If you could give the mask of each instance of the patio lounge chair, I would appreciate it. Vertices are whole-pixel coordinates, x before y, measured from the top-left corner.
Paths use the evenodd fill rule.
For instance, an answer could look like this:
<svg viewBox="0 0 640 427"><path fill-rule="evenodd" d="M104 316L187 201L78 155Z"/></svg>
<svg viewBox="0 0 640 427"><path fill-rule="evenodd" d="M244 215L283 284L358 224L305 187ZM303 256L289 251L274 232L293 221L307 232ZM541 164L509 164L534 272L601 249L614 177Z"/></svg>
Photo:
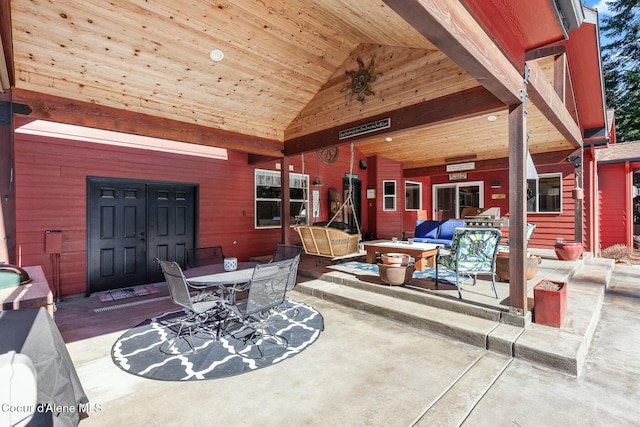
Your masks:
<svg viewBox="0 0 640 427"><path fill-rule="evenodd" d="M164 343L160 349L165 354L185 354L198 351L193 345L193 336L198 333L203 332L216 337L219 331L220 324L217 317L220 312L221 305L219 298L200 300L191 296L192 289L187 282L178 263L161 260L156 257L154 261L159 264L164 274L172 301L186 310L187 314L178 320L178 329L174 337ZM181 351L178 343L181 339L187 343L189 350ZM215 322L216 331L211 329Z"/></svg>
<svg viewBox="0 0 640 427"><path fill-rule="evenodd" d="M499 229L485 228L459 228L454 231L451 249L446 251L439 248L436 257L436 271L435 284L438 285L438 272L441 265L455 272L457 286L459 298L462 299L461 290L461 285L465 278L472 278L475 286L478 274L491 274L492 287L497 299L499 297L496 288L496 259L501 233Z"/></svg>

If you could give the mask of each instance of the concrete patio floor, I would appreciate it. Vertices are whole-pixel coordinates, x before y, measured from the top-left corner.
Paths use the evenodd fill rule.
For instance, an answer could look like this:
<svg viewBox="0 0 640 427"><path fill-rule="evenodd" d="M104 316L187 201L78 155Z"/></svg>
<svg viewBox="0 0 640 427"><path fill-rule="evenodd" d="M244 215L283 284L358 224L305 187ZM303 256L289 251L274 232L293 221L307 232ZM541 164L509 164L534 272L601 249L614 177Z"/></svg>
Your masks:
<svg viewBox="0 0 640 427"><path fill-rule="evenodd" d="M59 302L56 319L90 402L100 408L81 421L81 426L148 425L180 426L184 425L351 426L527 426L531 425L566 426L637 425L640 375L640 268L616 265L602 304L601 314L580 377L571 376L522 359L510 357L380 316L340 305L295 291L289 297L313 306L324 316L325 330L314 344L300 354L270 367L235 377L185 383L148 380L125 373L114 365L110 356L111 346L120 335L151 315L175 308L162 293L123 302L137 301L141 303L110 310L99 310L115 305L102 303L95 296Z"/></svg>

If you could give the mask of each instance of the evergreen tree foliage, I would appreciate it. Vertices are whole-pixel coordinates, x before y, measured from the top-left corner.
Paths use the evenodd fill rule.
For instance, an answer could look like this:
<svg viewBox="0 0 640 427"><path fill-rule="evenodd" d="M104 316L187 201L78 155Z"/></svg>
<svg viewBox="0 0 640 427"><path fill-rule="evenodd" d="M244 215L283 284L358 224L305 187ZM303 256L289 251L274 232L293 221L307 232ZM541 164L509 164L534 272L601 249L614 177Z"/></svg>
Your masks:
<svg viewBox="0 0 640 427"><path fill-rule="evenodd" d="M612 14L603 17L601 33L609 38L609 42L602 46L603 58L603 69L606 89L607 107L615 109L617 140L621 142L640 140L640 0L613 0L607 3Z"/></svg>

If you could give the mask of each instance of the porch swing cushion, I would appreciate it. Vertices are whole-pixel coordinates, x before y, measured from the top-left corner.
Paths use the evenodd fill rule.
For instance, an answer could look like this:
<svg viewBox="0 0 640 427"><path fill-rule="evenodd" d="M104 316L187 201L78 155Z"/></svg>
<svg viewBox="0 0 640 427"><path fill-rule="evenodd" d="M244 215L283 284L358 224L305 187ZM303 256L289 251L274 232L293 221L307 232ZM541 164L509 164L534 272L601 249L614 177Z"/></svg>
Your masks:
<svg viewBox="0 0 640 427"><path fill-rule="evenodd" d="M360 236L359 234L350 234L344 231L329 227L313 225L314 226L296 226L294 228L300 237L306 254L329 257L338 257L352 254L360 252L358 247Z"/></svg>

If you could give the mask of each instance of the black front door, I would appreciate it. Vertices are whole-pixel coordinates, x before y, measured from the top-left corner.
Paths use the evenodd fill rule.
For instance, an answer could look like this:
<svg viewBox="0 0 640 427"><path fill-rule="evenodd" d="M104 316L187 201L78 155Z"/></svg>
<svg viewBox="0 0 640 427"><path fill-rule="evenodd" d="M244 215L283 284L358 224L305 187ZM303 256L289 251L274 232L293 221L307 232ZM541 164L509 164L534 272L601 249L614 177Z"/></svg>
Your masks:
<svg viewBox="0 0 640 427"><path fill-rule="evenodd" d="M177 261L183 268L185 264L185 248L194 248L195 224L195 202L196 190L195 186L191 186L179 184L150 184L147 191L148 203L148 256L149 275L148 282L156 282L164 280L162 272L159 267L152 262L155 257L165 260Z"/></svg>
<svg viewBox="0 0 640 427"><path fill-rule="evenodd" d="M353 209L348 209L349 206L346 207L343 218L344 218L344 222L350 225L355 229L356 227L356 218L357 220L357 228L362 228L362 211L361 213L362 205L361 200L362 194L362 181L354 176L350 181L348 175L344 177L342 185L344 198L345 203L348 196L350 183L351 185Z"/></svg>
<svg viewBox="0 0 640 427"><path fill-rule="evenodd" d="M148 184L144 182L103 178L89 178L87 186L88 191L87 242L87 293L109 290L155 282L163 280L161 272L153 262L154 257L177 261L184 265L184 248L188 246L194 247L195 237L196 186L188 184L156 183Z"/></svg>

